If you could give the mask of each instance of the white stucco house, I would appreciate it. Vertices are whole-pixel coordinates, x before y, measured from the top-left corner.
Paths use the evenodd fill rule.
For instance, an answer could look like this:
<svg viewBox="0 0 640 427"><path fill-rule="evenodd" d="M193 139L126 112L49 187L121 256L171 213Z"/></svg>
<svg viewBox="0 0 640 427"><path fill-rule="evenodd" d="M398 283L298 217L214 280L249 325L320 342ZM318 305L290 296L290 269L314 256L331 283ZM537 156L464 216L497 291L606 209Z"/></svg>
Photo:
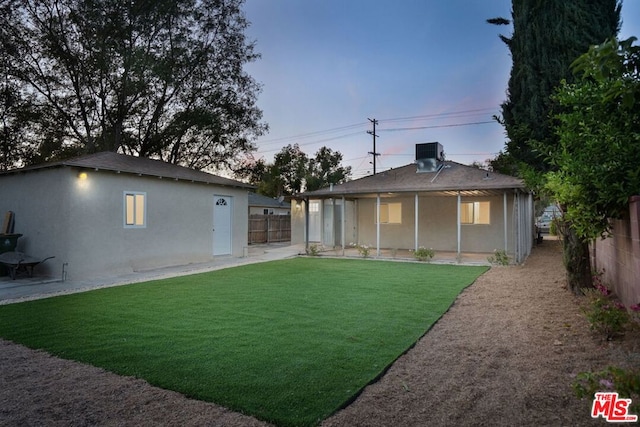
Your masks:
<svg viewBox="0 0 640 427"><path fill-rule="evenodd" d="M411 164L319 190L298 194L292 205L292 243L318 243L326 247L345 247L352 243L371 246L374 250L373 254L379 254L381 249L403 249L414 250L420 247L432 248L437 252L454 252L460 257L463 253L490 254L497 250L504 251L517 263L522 262L529 254L534 242L534 211L533 196L520 179L444 160L442 145L437 142L416 145L416 161Z"/></svg>
<svg viewBox="0 0 640 427"><path fill-rule="evenodd" d="M107 276L148 269L208 261L217 256L242 256L247 245L248 215L248 192L254 187L237 181L155 160L107 152L103 152L69 160L0 172L0 212L13 211L15 215L15 232L24 234L18 241L17 250L35 257L56 256L38 269L53 276L64 275L70 279Z"/></svg>

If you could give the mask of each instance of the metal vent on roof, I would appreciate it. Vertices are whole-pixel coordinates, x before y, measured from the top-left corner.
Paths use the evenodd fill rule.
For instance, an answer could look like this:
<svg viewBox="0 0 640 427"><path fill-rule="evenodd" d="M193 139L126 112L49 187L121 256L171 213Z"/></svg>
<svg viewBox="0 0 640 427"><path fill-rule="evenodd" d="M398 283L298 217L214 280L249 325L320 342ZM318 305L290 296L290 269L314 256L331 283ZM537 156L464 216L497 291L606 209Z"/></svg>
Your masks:
<svg viewBox="0 0 640 427"><path fill-rule="evenodd" d="M434 172L438 170L441 162L444 161L444 153L443 146L437 142L431 142L429 143L416 144L416 156L417 172Z"/></svg>

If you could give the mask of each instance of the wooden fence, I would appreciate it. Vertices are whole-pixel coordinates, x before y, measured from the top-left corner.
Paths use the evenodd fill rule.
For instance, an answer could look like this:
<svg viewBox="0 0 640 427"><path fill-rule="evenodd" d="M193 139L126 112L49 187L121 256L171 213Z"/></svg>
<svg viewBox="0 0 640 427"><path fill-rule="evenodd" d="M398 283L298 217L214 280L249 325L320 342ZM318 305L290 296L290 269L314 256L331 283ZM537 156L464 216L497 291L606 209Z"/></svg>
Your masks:
<svg viewBox="0 0 640 427"><path fill-rule="evenodd" d="M249 228L248 243L250 244L291 241L291 215L249 215Z"/></svg>

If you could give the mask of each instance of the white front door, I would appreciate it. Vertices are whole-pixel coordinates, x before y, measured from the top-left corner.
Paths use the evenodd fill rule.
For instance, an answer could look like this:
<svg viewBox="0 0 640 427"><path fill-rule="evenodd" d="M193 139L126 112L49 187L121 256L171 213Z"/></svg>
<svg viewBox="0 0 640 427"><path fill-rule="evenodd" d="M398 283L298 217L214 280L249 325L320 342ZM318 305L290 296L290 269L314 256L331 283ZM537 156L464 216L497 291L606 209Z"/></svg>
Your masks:
<svg viewBox="0 0 640 427"><path fill-rule="evenodd" d="M229 196L222 196L214 195L213 222L213 255L227 255L231 254L232 240L232 220L232 198Z"/></svg>

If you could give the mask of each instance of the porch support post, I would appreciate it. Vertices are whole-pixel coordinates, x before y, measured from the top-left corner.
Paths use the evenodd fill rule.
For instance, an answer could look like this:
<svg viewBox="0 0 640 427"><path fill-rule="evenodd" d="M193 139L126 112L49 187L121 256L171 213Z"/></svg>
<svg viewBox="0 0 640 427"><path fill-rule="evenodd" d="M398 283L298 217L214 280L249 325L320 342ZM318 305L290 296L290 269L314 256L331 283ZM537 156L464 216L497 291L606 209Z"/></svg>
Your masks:
<svg viewBox="0 0 640 427"><path fill-rule="evenodd" d="M508 198L506 190L503 194L503 209L504 231L504 250L506 254L508 247Z"/></svg>
<svg viewBox="0 0 640 427"><path fill-rule="evenodd" d="M333 249L335 250L336 237L336 233L335 226L336 228L335 213L336 209L335 208L336 199L332 197L331 202L332 200L331 209L331 236Z"/></svg>
<svg viewBox="0 0 640 427"><path fill-rule="evenodd" d="M459 190L457 193L457 258L459 262L461 255L461 194Z"/></svg>
<svg viewBox="0 0 640 427"><path fill-rule="evenodd" d="M380 200L380 193L377 193L376 206L376 256L379 257L380 255Z"/></svg>
<svg viewBox="0 0 640 427"><path fill-rule="evenodd" d="M345 245L346 229L345 231L346 224L345 211L346 213L345 201L345 197L343 194L342 198L341 213L341 219L342 223L341 230L341 236L342 256L346 255L345 254Z"/></svg>
<svg viewBox="0 0 640 427"><path fill-rule="evenodd" d="M308 253L309 245L309 226L310 222L309 217L309 198L304 198L306 199L303 199L305 207L304 206L305 218L305 253Z"/></svg>
<svg viewBox="0 0 640 427"><path fill-rule="evenodd" d="M418 219L419 211L419 197L417 192L416 191L414 198L414 224L415 228L414 235L414 250L418 251L419 239L419 217Z"/></svg>

